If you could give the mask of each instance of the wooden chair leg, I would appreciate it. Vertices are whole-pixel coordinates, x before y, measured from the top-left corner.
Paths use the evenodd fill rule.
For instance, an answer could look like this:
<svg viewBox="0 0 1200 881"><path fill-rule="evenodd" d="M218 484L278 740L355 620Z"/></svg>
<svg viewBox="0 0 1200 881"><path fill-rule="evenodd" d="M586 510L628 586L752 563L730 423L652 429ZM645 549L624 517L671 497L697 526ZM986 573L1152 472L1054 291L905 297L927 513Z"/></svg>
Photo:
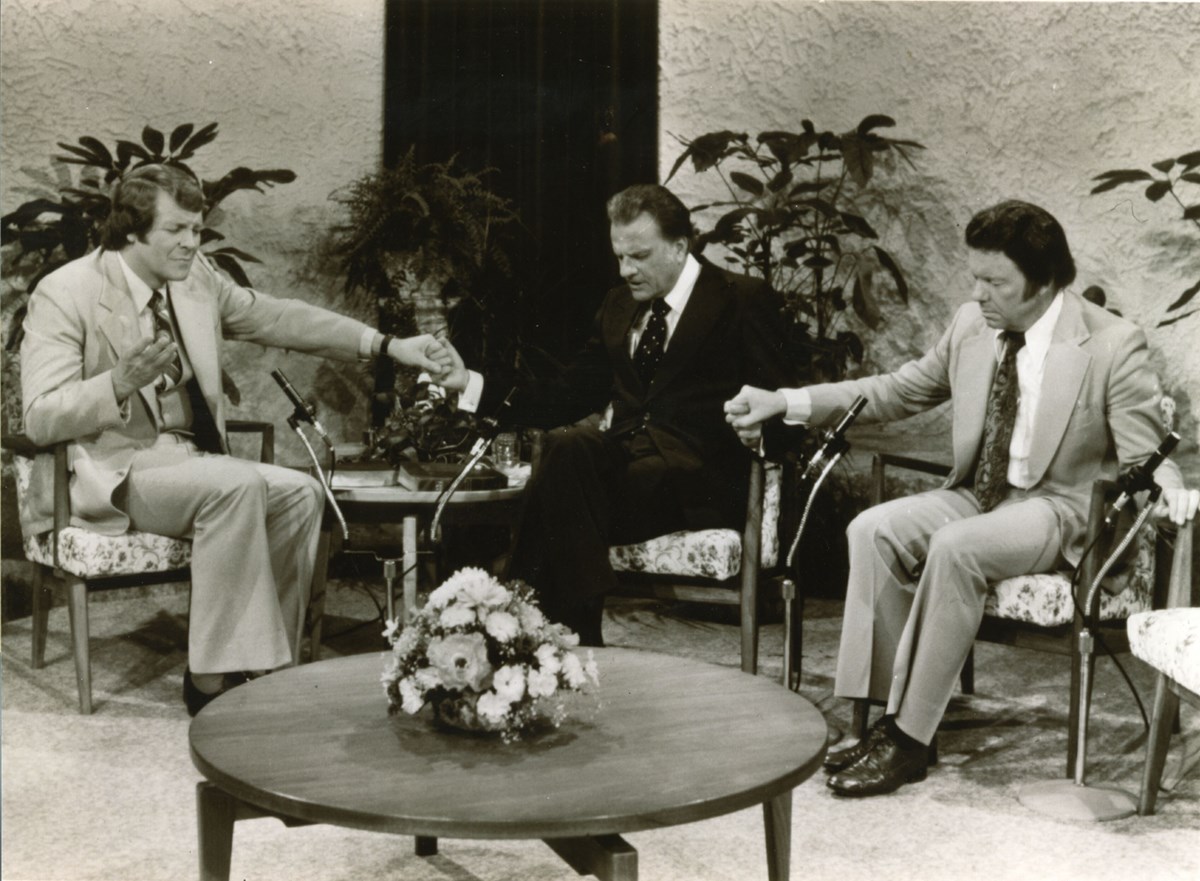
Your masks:
<svg viewBox="0 0 1200 881"><path fill-rule="evenodd" d="M82 580L72 579L67 585L68 601L73 653L75 663L80 712L87 715L93 712L90 669L89 628L86 585Z"/></svg>
<svg viewBox="0 0 1200 881"><path fill-rule="evenodd" d="M32 636L31 666L35 669L43 668L45 661L44 657L48 630L48 617L52 602L52 595L46 582L46 568L40 565L34 565L32 592L32 614L31 618Z"/></svg>
<svg viewBox="0 0 1200 881"><path fill-rule="evenodd" d="M973 695L975 691L974 662L974 647L972 646L960 674L960 682L963 695Z"/></svg>
<svg viewBox="0 0 1200 881"><path fill-rule="evenodd" d="M758 570L756 559L752 568L747 570L744 561L741 578L740 624L741 646L741 670L753 675L757 673L758 633L758 592L757 588Z"/></svg>
<svg viewBox="0 0 1200 881"><path fill-rule="evenodd" d="M1144 816L1153 815L1171 734L1171 720L1178 717L1179 698L1170 690L1166 675L1158 673L1151 725L1146 748L1146 755L1137 814Z"/></svg>

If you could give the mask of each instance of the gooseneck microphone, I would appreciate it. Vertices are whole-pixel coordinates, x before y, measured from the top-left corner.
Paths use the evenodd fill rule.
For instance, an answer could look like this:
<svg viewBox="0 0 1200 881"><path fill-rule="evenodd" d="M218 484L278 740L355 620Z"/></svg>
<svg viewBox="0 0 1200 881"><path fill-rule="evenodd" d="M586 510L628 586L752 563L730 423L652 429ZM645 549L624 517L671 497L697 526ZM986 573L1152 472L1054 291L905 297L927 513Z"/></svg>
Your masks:
<svg viewBox="0 0 1200 881"><path fill-rule="evenodd" d="M1130 501L1134 494L1147 490L1156 485L1153 476L1155 471L1171 453L1180 440L1180 435L1173 431L1167 434L1149 458L1142 463L1130 469L1117 480L1121 488L1121 493L1111 506L1106 522L1111 525L1115 517Z"/></svg>
<svg viewBox="0 0 1200 881"><path fill-rule="evenodd" d="M322 425L316 417L314 409L300 396L281 369L275 369L270 373L295 408L294 418L309 423L324 441L327 445L331 445L330 439Z"/></svg>
<svg viewBox="0 0 1200 881"><path fill-rule="evenodd" d="M854 421L867 403L867 399L860 394L851 404L835 427L825 434L823 444L816 452L808 464L805 471L806 476L815 472L828 457L843 451L846 445L844 435L846 431Z"/></svg>

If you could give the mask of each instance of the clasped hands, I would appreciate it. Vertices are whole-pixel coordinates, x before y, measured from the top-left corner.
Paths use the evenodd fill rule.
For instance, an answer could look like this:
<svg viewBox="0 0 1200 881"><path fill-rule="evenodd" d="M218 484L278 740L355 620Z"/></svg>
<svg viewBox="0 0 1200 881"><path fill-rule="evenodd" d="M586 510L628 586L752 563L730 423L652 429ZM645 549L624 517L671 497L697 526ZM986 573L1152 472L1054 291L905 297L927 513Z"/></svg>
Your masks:
<svg viewBox="0 0 1200 881"><path fill-rule="evenodd" d="M781 391L770 391L750 386L743 386L736 396L724 403L725 420L732 426L742 443L751 448L757 449L761 440L763 424L771 419L785 415L787 411L787 400Z"/></svg>

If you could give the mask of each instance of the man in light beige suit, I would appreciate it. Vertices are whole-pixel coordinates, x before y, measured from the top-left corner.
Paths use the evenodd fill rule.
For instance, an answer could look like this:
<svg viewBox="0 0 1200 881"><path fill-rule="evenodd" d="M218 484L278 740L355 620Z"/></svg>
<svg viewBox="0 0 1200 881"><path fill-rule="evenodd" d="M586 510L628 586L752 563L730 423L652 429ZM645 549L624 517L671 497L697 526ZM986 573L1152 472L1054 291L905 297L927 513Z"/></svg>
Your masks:
<svg viewBox="0 0 1200 881"><path fill-rule="evenodd" d="M850 573L835 687L837 696L887 701L885 715L862 742L828 753L829 787L838 795L863 796L885 793L925 776L930 745L981 622L988 581L1079 562L1092 483L1147 460L1162 438L1159 383L1147 360L1147 341L1141 329L1068 291L1076 272L1063 229L1049 213L1029 203L1008 201L976 214L967 227L968 262L975 281L972 301L961 307L940 340L927 354L887 375L778 391L747 388L726 405L727 418L746 442L755 442L761 422L781 415L788 421L822 421L863 394L869 402L859 418L887 422L951 401L953 468L943 488L879 505L864 512L848 527ZM1154 473L1165 511L1178 524L1195 515L1200 493L1183 489L1179 469L1167 459ZM991 389L1007 374L1014 393L1006 420L989 401ZM1004 452L988 479L981 462L996 462L989 449Z"/></svg>
<svg viewBox="0 0 1200 881"><path fill-rule="evenodd" d="M321 486L307 474L227 456L221 351L226 339L245 340L346 361L384 354L440 377L451 364L447 347L428 335L399 340L383 336L359 321L292 299L278 299L233 284L198 254L204 199L199 184L188 171L171 165L147 165L127 173L114 189L112 210L99 249L43 278L30 299L21 354L24 429L36 444L70 441L72 523L105 534L120 534L129 528L192 539L192 597L189 625L189 667L184 680L184 698L192 714L246 671L268 670L294 663L308 599L324 500ZM52 527L49 455L36 461L32 492L22 515L22 528L31 535Z"/></svg>

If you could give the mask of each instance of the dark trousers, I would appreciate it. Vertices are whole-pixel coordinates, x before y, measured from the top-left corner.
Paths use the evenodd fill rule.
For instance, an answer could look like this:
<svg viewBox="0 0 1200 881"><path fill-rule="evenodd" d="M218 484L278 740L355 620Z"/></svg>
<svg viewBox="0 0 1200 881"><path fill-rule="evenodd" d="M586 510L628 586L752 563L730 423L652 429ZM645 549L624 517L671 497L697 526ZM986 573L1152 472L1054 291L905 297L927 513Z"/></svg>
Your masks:
<svg viewBox="0 0 1200 881"><path fill-rule="evenodd" d="M574 426L552 430L545 437L541 460L526 492L526 505L514 546L509 575L529 582L537 591L545 614L577 631L584 645L601 645L600 623L604 596L616 587L616 578L608 559L609 545L632 543L686 528L684 516L665 461L646 434L634 433L617 439L592 427Z"/></svg>

